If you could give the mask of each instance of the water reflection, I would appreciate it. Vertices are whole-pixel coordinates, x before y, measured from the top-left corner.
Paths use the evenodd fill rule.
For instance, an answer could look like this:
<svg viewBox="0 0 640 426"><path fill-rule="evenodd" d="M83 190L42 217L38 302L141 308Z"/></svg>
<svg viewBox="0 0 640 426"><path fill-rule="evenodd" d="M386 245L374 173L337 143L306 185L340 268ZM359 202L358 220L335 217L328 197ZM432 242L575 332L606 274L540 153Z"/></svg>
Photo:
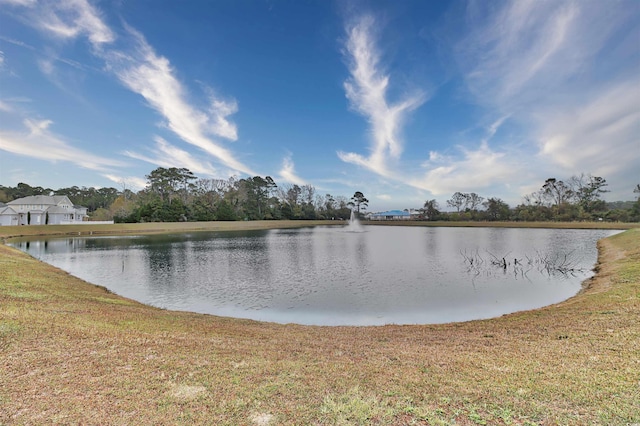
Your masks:
<svg viewBox="0 0 640 426"><path fill-rule="evenodd" d="M582 281L589 277L597 256L596 241L616 231L477 228L436 228L375 226L356 233L344 228L330 227L227 233L200 233L173 235L48 239L18 242L14 246L86 280L104 286L121 295L159 307L287 323L334 325L353 324L358 325L436 323L494 317L505 313L544 306L564 300L579 291ZM582 270L572 275L553 276L530 268L525 274L514 269L471 271L462 256L463 252L480 254L486 259L494 256L498 258L521 259L541 253L551 256L570 255Z"/></svg>

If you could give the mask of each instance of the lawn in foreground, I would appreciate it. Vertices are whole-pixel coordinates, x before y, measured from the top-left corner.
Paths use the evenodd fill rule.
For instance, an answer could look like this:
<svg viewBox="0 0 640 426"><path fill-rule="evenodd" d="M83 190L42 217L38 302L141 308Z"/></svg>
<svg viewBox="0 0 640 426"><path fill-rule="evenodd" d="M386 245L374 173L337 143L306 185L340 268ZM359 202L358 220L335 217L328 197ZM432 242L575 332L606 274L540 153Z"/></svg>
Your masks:
<svg viewBox="0 0 640 426"><path fill-rule="evenodd" d="M640 421L640 230L635 229L600 241L599 273L584 293L555 306L489 320L440 325L365 327L317 327L281 325L163 310L139 304L82 281L9 247L0 244L0 423L17 424L59 423L116 424L417 424L626 424Z"/></svg>

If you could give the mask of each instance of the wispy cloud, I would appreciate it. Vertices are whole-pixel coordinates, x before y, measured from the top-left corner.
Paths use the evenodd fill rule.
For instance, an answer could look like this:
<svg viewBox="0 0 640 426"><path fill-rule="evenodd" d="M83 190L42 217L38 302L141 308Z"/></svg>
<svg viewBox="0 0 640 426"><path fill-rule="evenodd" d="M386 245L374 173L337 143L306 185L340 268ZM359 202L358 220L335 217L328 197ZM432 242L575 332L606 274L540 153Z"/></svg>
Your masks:
<svg viewBox="0 0 640 426"><path fill-rule="evenodd" d="M72 0L58 1L55 0L51 1L41 1L36 4L28 4L27 6L31 7L38 19L30 21L39 29L62 39L71 39L82 35L88 38L94 48L99 48L102 44L113 42L116 38L114 32L103 22L99 10L86 0Z"/></svg>
<svg viewBox="0 0 640 426"><path fill-rule="evenodd" d="M43 120L25 119L23 123L26 131L18 132L0 132L0 149L16 154L53 162L60 161L70 162L80 167L93 170L106 172L115 167L122 167L127 165L123 162L99 156L74 147L60 136L48 129L54 123L50 120Z"/></svg>
<svg viewBox="0 0 640 426"><path fill-rule="evenodd" d="M468 191L472 188L480 188L487 187L497 182L511 182L517 171L513 164L506 160L506 154L502 152L496 152L490 149L487 143L483 142L478 149L473 150L463 147L458 147L462 158L445 156L432 151L430 159L422 165L427 171L422 178L413 180L411 183L414 187L426 190L435 195L446 195L458 191Z"/></svg>
<svg viewBox="0 0 640 426"><path fill-rule="evenodd" d="M22 6L26 6L30 7L31 6L35 6L37 2L37 0L0 0L0 4L5 4Z"/></svg>
<svg viewBox="0 0 640 426"><path fill-rule="evenodd" d="M503 2L496 10L488 3L479 8L475 8L483 3L471 3L467 20L469 32L455 48L468 87L479 102L502 108L508 112L530 102L549 95L548 88L560 86L567 77L579 71L588 57L601 46L602 40L581 31L583 12L578 3L565 1L551 2L541 2L533 0Z"/></svg>
<svg viewBox="0 0 640 426"><path fill-rule="evenodd" d="M219 137L234 141L238 138L237 127L228 117L238 111L237 103L233 100L226 100L214 95L213 91L208 90L209 105L205 108L198 108L189 102L187 90L177 78L169 60L156 52L141 33L126 25L122 36L127 39L121 43L131 45L126 51L116 47L116 34L104 21L99 10L86 0L69 0L67 1L46 1L24 4L30 8L31 24L40 30L62 39L71 39L79 37L87 37L93 48L93 54L105 61L107 70L112 71L124 86L143 97L151 108L158 112L166 120L165 127L184 141L199 148L216 159L235 173L254 174L249 167L237 160L232 152L225 148L212 137ZM51 62L41 61L40 66L44 73L50 74L54 71Z"/></svg>
<svg viewBox="0 0 640 426"><path fill-rule="evenodd" d="M11 44L29 49L30 50L34 50L36 49L32 46L20 40L18 40L0 35L0 40L4 41ZM1 5L1 0L0 3Z"/></svg>
<svg viewBox="0 0 640 426"><path fill-rule="evenodd" d="M195 173L210 176L216 176L216 169L210 163L201 161L197 159L190 153L172 145L162 138L158 136L154 137L157 146L153 149L149 149L153 156L144 155L131 151L125 151L123 155L136 159L150 163L160 167L171 168L171 167L186 168Z"/></svg>
<svg viewBox="0 0 640 426"><path fill-rule="evenodd" d="M640 78L636 78L603 88L585 103L576 104L569 108L551 107L539 116L539 129L540 157L568 171L575 173L587 165L589 173L606 177L619 177L620 173L634 172L636 180L640 175L640 103Z"/></svg>
<svg viewBox="0 0 640 426"><path fill-rule="evenodd" d="M7 103L0 99L0 111L5 112L10 112L12 111L12 107Z"/></svg>
<svg viewBox="0 0 640 426"><path fill-rule="evenodd" d="M184 141L198 147L216 158L228 167L242 173L253 174L250 168L235 159L232 153L212 140L209 133L232 140L237 140L237 127L226 118L238 110L235 101L226 101L215 98L210 94L209 115L188 103L186 91L176 77L168 59L157 55L154 50L146 41L143 35L131 28L127 28L134 44L133 50L128 54L118 51L112 51L105 55L108 67L126 87L144 97L152 108L162 115L166 120L166 126Z"/></svg>
<svg viewBox="0 0 640 426"><path fill-rule="evenodd" d="M102 44L113 42L116 37L114 33L103 21L99 10L86 0L0 0L0 4L6 4L27 9L25 23L47 34L63 40L72 39L81 36L86 36L94 48L99 48ZM4 39L16 44L24 44L19 41Z"/></svg>
<svg viewBox="0 0 640 426"><path fill-rule="evenodd" d="M282 166L278 174L281 181L288 183L300 185L304 185L308 183L303 179L298 176L295 171L295 166L291 154L289 154L283 159Z"/></svg>
<svg viewBox="0 0 640 426"><path fill-rule="evenodd" d="M626 7L630 3L620 2L615 3L559 1L555 2L526 0L495 3L469 2L465 28L469 31L460 37L453 50L472 103L483 107L485 115L499 117L486 131L486 136L477 139L481 149L463 148L453 155L433 152L431 161L425 162L426 175L415 183L436 194L472 188L484 188L505 194L532 179L543 179L549 173L565 178L582 172L600 175L612 181L629 182L640 166L640 153L636 148L640 143L640 122L638 105L640 82L633 70L638 68L637 45L620 43L626 39L637 39L640 34L635 23L640 16L640 9ZM507 120L518 128L518 143L495 136ZM607 64L620 62L621 58L631 67L612 69ZM608 82L603 84L602 75L607 75Z"/></svg>
<svg viewBox="0 0 640 426"><path fill-rule="evenodd" d="M375 21L372 16L366 15L354 21L347 29L348 38L345 47L351 76L344 84L344 89L353 109L367 118L371 128L371 142L369 157L354 153L338 152L339 158L343 161L363 166L380 175L389 176L391 172L388 161L399 159L403 151L401 132L408 113L423 104L426 98L424 94L420 92L405 96L394 104L387 100L390 79L389 75L385 74L380 63L380 56L374 34Z"/></svg>

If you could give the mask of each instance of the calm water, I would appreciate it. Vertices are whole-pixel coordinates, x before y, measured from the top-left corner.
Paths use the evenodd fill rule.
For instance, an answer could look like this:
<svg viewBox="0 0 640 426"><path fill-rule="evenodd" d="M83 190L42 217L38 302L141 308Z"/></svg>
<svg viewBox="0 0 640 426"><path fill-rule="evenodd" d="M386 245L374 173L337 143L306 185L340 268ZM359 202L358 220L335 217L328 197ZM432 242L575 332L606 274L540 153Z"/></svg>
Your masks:
<svg viewBox="0 0 640 426"><path fill-rule="evenodd" d="M495 317L506 313L545 306L567 299L580 291L582 281L590 277L597 258L596 241L618 231L475 228L434 228L369 226L356 233L347 227L326 227L248 232L198 233L176 235L49 239L11 244L34 256L93 283L104 286L116 293L157 307L285 323L328 325L361 325L437 323ZM568 273L550 272L542 266L541 259L571 266L574 271ZM492 256L508 259L508 268L491 265ZM462 253L475 259L475 265L469 265Z"/></svg>

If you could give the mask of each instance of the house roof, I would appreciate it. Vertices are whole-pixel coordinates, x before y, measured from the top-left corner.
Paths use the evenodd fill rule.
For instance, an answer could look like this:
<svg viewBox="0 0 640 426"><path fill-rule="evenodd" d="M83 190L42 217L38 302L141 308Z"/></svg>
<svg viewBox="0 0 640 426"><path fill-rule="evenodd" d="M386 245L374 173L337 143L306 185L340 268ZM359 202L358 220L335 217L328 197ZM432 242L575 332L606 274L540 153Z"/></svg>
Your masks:
<svg viewBox="0 0 640 426"><path fill-rule="evenodd" d="M12 208L8 206L0 206L0 215L17 215L18 213Z"/></svg>
<svg viewBox="0 0 640 426"><path fill-rule="evenodd" d="M62 204L66 204L71 205L76 209L86 209L86 207L78 205L73 205L69 199L66 195L55 195L51 196L43 195L37 195L33 196L30 196L14 200L7 203L9 205L41 205L45 206L43 210L47 210L46 206L50 206L49 208Z"/></svg>
<svg viewBox="0 0 640 426"><path fill-rule="evenodd" d="M406 211L396 210L391 210L389 211L374 213L373 216L410 216L410 213Z"/></svg>
<svg viewBox="0 0 640 426"><path fill-rule="evenodd" d="M13 205L57 205L62 202L66 201L70 204L72 204L67 196L61 195L48 196L46 195L36 195L17 199L9 202L6 204Z"/></svg>

